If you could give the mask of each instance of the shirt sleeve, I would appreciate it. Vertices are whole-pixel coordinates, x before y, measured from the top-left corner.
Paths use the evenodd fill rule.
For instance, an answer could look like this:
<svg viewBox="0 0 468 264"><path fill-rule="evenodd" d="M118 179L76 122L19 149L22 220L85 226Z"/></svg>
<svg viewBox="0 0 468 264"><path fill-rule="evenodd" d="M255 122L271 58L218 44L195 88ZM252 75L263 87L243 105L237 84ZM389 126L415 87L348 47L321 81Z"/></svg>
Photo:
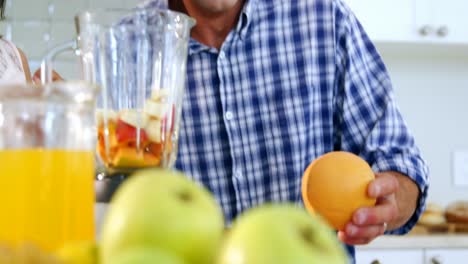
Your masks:
<svg viewBox="0 0 468 264"><path fill-rule="evenodd" d="M400 172L413 180L419 186L420 194L415 212L406 224L398 229L386 232L390 234L403 234L409 232L418 220L424 209L428 191L428 168L412 135L400 112L396 102L390 78L383 62L375 47L352 12L341 0L336 0L335 23L336 31L335 36L337 57L336 66L335 104L336 112L334 118L337 134L335 144L337 148L357 153L370 163L375 172L392 171Z"/></svg>

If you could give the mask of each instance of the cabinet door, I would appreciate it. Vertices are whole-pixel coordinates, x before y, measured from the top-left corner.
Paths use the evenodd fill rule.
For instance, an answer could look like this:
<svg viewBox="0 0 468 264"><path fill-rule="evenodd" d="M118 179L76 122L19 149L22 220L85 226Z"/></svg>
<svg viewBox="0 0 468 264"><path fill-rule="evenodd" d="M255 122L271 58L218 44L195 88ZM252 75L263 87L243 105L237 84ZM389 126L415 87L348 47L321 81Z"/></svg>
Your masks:
<svg viewBox="0 0 468 264"><path fill-rule="evenodd" d="M434 17L433 23L436 31L436 37L444 42L455 43L468 43L468 0L431 0L434 7L433 13Z"/></svg>
<svg viewBox="0 0 468 264"><path fill-rule="evenodd" d="M343 0L349 5L360 21L368 34L373 41L408 41L414 38L415 19L414 14L414 0Z"/></svg>
<svg viewBox="0 0 468 264"><path fill-rule="evenodd" d="M429 250L426 250L425 257L425 263L428 264L464 264L468 263L468 249L433 249Z"/></svg>
<svg viewBox="0 0 468 264"><path fill-rule="evenodd" d="M356 264L418 264L424 264L424 254L423 249L402 250L368 250L360 249L356 251Z"/></svg>
<svg viewBox="0 0 468 264"><path fill-rule="evenodd" d="M415 21L414 32L415 40L420 42L429 41L434 41L436 32L436 26L434 23L435 18L434 11L436 10L434 5L436 0L413 0L415 8L414 11L414 16Z"/></svg>

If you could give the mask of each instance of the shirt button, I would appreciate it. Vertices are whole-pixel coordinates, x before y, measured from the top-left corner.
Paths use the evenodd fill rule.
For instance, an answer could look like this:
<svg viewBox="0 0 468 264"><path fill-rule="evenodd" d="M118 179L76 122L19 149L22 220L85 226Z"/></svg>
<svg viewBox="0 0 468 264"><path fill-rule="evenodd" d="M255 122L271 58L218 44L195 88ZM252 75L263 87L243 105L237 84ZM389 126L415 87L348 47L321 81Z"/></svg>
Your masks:
<svg viewBox="0 0 468 264"><path fill-rule="evenodd" d="M224 51L220 51L219 56L220 59L225 59L226 55L225 57L225 52Z"/></svg>
<svg viewBox="0 0 468 264"><path fill-rule="evenodd" d="M233 113L229 111L228 110L225 114L226 121L227 119L228 121L232 119L233 117Z"/></svg>
<svg viewBox="0 0 468 264"><path fill-rule="evenodd" d="M235 175L234 173L235 178L240 179L242 179L242 172L239 170L235 171Z"/></svg>

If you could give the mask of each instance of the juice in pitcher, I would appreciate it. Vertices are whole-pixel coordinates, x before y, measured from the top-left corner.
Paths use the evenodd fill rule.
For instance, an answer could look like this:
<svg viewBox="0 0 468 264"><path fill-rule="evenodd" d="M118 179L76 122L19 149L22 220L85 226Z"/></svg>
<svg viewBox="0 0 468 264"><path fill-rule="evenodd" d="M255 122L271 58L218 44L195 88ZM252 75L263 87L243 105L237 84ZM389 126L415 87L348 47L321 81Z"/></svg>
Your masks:
<svg viewBox="0 0 468 264"><path fill-rule="evenodd" d="M89 240L94 240L95 233L94 220L94 155L92 151L81 151L38 148L40 149L26 149L0 150L0 169L2 167L0 191L0 210L3 214L0 218L0 242L15 246L27 242L31 242L50 252L70 241Z"/></svg>
<svg viewBox="0 0 468 264"><path fill-rule="evenodd" d="M95 240L94 213L95 196L94 189L96 135L95 122L95 98L97 87L81 81L68 81L42 85L0 86L0 254L2 248L20 249L30 245L50 253L68 243Z"/></svg>

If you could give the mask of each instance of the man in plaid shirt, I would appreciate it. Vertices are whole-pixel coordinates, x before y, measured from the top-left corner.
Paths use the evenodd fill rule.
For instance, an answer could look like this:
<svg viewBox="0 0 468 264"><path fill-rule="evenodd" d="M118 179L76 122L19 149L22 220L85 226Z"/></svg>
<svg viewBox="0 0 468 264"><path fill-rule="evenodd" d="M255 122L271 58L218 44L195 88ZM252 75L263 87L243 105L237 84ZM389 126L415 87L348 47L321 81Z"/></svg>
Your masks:
<svg viewBox="0 0 468 264"><path fill-rule="evenodd" d="M187 68L187 80L179 142L179 152L176 166L204 185L214 194L221 205L228 223L245 210L263 203L289 201L301 203L301 175L310 162L328 152L336 150L350 151L363 157L373 168L377 177L369 186L368 193L379 200L375 207L358 209L344 231L337 234L346 245L366 244L383 233L402 234L408 232L417 221L424 208L428 187L428 169L397 107L388 73L378 53L354 15L342 0L193 0L169 1L169 8L189 14L197 20L197 24L192 31ZM149 1L148 6L160 4L160 1ZM351 257L354 249L349 245Z"/></svg>

